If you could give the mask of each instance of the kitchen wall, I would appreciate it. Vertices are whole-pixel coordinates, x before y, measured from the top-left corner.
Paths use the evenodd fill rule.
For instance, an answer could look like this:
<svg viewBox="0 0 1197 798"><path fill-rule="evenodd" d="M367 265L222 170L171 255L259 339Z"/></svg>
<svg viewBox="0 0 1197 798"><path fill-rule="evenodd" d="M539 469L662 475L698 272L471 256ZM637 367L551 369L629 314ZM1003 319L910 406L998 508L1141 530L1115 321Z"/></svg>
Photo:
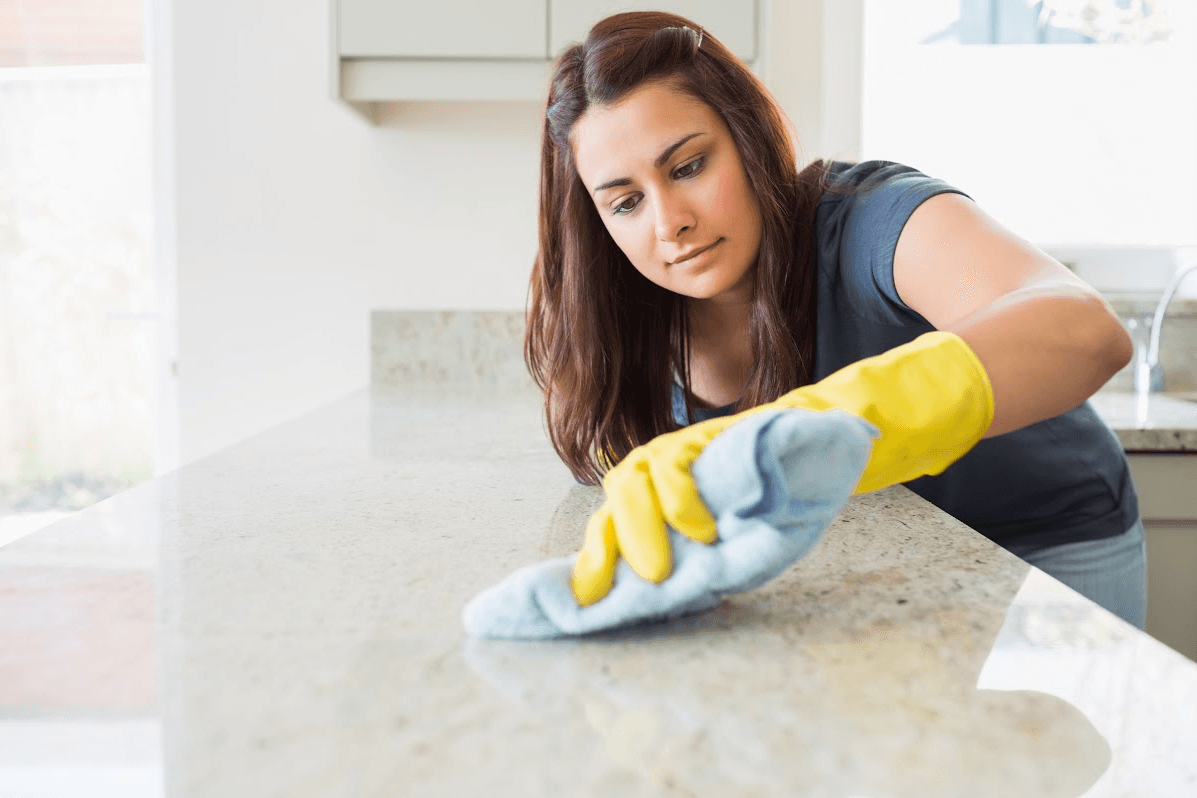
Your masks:
<svg viewBox="0 0 1197 798"><path fill-rule="evenodd" d="M520 309L534 252L539 110L535 103L417 104L388 109L377 128L329 96L329 16L327 0L215 0L203 4L165 0L152 10L150 52L156 81L157 185L163 305L176 316L177 341L165 341L160 391L178 416L163 418L159 470L194 459L368 384L369 376L368 310L376 308Z"/></svg>
<svg viewBox="0 0 1197 798"><path fill-rule="evenodd" d="M374 308L429 309L522 309L534 251L540 110L537 103L419 103L387 107L375 127L330 96L328 0L213 0L204 4L164 0L149 3L149 58L155 81L155 190L160 302L168 319L161 354L158 471L188 462L366 385L369 379L368 312ZM854 158L860 118L853 108L829 102L859 79L852 42L841 41L859 10L842 4L824 13L822 0L783 0L765 6L776 18L766 42L780 97L807 140L807 152Z"/></svg>

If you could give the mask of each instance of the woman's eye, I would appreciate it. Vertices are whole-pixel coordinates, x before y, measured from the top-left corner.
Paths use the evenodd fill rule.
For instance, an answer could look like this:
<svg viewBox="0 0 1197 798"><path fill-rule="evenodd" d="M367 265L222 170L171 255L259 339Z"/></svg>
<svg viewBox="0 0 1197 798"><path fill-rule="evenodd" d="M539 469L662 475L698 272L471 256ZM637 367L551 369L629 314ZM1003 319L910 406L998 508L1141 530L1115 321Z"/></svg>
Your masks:
<svg viewBox="0 0 1197 798"><path fill-rule="evenodd" d="M705 161L705 157L689 162L678 168L675 172L675 177L684 179L694 176L701 171Z"/></svg>
<svg viewBox="0 0 1197 798"><path fill-rule="evenodd" d="M624 214L629 213L635 209L639 203L636 197L630 197L615 207L613 212L616 214Z"/></svg>

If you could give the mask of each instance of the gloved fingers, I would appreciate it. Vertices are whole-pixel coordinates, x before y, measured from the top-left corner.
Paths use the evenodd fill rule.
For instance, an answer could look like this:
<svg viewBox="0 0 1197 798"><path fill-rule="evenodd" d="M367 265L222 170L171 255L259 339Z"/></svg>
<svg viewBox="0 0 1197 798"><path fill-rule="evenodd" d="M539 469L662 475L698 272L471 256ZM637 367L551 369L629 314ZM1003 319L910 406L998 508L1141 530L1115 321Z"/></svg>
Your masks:
<svg viewBox="0 0 1197 798"><path fill-rule="evenodd" d="M611 509L619 552L637 574L655 583L659 583L668 577L672 569L672 555L668 535L646 461L628 462L617 477L606 481L607 501Z"/></svg>
<svg viewBox="0 0 1197 798"><path fill-rule="evenodd" d="M608 505L604 503L589 519L583 545L577 556L571 576L571 587L578 604L584 607L595 603L608 594L613 584L616 562L619 554L612 514Z"/></svg>
<svg viewBox="0 0 1197 798"><path fill-rule="evenodd" d="M692 540L706 544L712 544L718 540L716 521L709 511L699 492L691 472L691 465L702 449L701 445L680 446L667 457L657 456L646 459L649 473L664 521L679 533Z"/></svg>

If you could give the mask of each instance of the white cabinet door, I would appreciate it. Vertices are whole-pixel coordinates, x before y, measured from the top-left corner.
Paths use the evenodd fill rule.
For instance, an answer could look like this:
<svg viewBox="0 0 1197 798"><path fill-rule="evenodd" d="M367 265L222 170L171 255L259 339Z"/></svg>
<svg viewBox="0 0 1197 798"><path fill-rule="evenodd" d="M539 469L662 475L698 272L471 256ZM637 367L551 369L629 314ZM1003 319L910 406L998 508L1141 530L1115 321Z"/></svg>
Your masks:
<svg viewBox="0 0 1197 798"><path fill-rule="evenodd" d="M339 0L339 49L341 57L448 58L547 58L547 0L505 0L498 2L483 0Z"/></svg>
<svg viewBox="0 0 1197 798"><path fill-rule="evenodd" d="M554 57L568 44L582 41L590 27L599 20L611 14L631 10L655 10L671 12L687 18L711 32L738 57L746 61L755 61L757 46L756 0L657 0L653 2L633 2L629 0L551 0L549 54Z"/></svg>
<svg viewBox="0 0 1197 798"><path fill-rule="evenodd" d="M1197 522L1154 522L1149 520L1144 522L1147 545L1147 576L1148 584L1146 630L1152 636L1197 662L1197 550Z"/></svg>

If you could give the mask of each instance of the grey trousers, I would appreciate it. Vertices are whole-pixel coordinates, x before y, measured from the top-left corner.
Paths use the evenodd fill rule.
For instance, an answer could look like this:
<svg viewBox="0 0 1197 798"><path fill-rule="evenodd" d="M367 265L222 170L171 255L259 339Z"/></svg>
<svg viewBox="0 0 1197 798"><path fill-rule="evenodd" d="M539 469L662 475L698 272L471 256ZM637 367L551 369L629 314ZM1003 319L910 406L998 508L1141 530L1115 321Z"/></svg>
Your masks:
<svg viewBox="0 0 1197 798"><path fill-rule="evenodd" d="M1145 533L1141 519L1123 534L1108 539L1061 544L1047 547L1011 546L1008 550L1140 629L1144 629L1147 597Z"/></svg>

